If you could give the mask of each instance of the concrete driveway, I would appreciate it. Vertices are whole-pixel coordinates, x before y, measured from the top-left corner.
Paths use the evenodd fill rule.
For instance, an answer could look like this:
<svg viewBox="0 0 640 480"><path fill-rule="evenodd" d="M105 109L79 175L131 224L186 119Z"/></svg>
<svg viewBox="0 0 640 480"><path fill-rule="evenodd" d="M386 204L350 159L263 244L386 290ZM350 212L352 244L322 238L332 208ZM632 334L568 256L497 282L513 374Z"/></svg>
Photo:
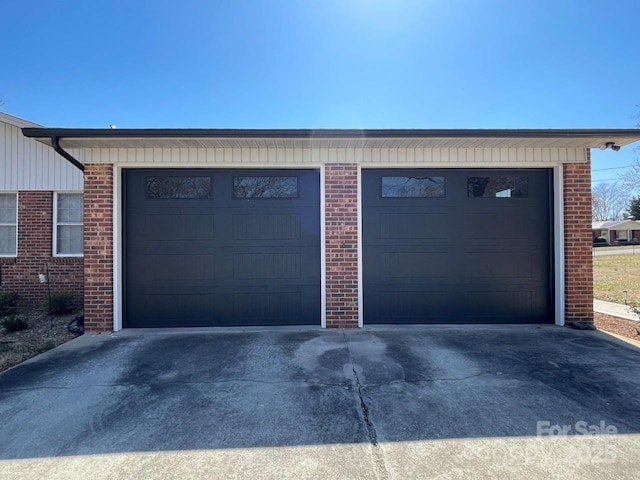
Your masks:
<svg viewBox="0 0 640 480"><path fill-rule="evenodd" d="M554 326L410 326L353 331L282 329L215 331L130 331L108 336L85 336L0 375L0 478L88 479L125 478L521 478L637 478L640 440L640 351L598 332L573 330ZM609 435L583 435L584 431Z"/></svg>

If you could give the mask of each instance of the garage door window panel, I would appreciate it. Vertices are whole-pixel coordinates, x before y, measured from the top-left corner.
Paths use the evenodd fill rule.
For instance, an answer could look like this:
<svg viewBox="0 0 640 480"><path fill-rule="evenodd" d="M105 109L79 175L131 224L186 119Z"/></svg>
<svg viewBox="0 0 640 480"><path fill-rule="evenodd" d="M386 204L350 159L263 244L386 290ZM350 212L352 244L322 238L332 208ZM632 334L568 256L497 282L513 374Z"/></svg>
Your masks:
<svg viewBox="0 0 640 480"><path fill-rule="evenodd" d="M293 199L298 198L299 194L298 185L298 176L237 176L233 178L234 184L233 189L235 198L240 199Z"/></svg>
<svg viewBox="0 0 640 480"><path fill-rule="evenodd" d="M525 198L529 196L529 180L527 176L485 176L481 177L469 177L467 180L468 197L503 198Z"/></svg>
<svg viewBox="0 0 640 480"><path fill-rule="evenodd" d="M381 196L384 198L441 198L445 196L445 177L441 176L426 176L422 177L412 176L383 176L381 179Z"/></svg>
<svg viewBox="0 0 640 480"><path fill-rule="evenodd" d="M151 176L146 178L146 197L150 199L208 199L212 197L212 181L211 177L201 176Z"/></svg>

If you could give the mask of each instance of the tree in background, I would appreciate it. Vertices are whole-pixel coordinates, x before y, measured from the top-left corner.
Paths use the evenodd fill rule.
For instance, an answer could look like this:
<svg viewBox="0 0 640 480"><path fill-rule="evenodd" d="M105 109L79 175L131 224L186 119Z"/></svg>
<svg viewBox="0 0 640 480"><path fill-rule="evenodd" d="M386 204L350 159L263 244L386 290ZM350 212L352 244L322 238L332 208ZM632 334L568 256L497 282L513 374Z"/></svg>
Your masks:
<svg viewBox="0 0 640 480"><path fill-rule="evenodd" d="M640 156L634 159L630 168L625 174L621 175L621 179L625 188L629 191L633 192L640 190ZM635 150L640 152L640 147L636 147Z"/></svg>
<svg viewBox="0 0 640 480"><path fill-rule="evenodd" d="M593 221L605 221L622 220L628 205L629 198L626 190L620 186L616 183L598 183L592 189L592 217Z"/></svg>
<svg viewBox="0 0 640 480"><path fill-rule="evenodd" d="M640 196L636 196L636 197L631 198L628 208L628 216L633 216L636 220L640 220Z"/></svg>
<svg viewBox="0 0 640 480"><path fill-rule="evenodd" d="M624 187L627 191L632 192L636 192L640 191L640 157L636 157L632 162L630 169L625 173L620 176ZM640 146L634 148L634 152L640 153Z"/></svg>
<svg viewBox="0 0 640 480"><path fill-rule="evenodd" d="M628 191L632 192L636 192L640 191L640 157L636 157L633 161L629 171L624 174L620 176L624 186ZM640 146L634 148L635 152L640 154ZM640 120L640 112L633 117ZM640 128L640 123L634 125L638 128Z"/></svg>

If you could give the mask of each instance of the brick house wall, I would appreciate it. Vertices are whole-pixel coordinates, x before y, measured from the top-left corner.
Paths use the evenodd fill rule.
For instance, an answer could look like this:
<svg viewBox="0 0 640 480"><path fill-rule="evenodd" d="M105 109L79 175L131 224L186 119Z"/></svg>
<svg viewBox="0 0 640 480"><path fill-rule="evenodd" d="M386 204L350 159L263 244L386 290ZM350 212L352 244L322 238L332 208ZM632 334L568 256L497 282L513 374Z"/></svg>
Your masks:
<svg viewBox="0 0 640 480"><path fill-rule="evenodd" d="M85 184L84 205L84 263L85 283L84 298L85 332L90 333L109 332L113 330L114 297L113 270L113 189L114 182L113 166L109 164L87 164L85 168L84 180Z"/></svg>
<svg viewBox="0 0 640 480"><path fill-rule="evenodd" d="M18 196L18 232L17 257L0 257L0 291L8 291L17 292L19 296L18 303L19 311L26 311L42 307L47 291L47 285L39 282L38 274L43 273L45 262L48 266L50 286L52 291L70 291L74 293L74 305L81 308L83 304L83 259L76 257L53 257L53 191L19 191Z"/></svg>
<svg viewBox="0 0 640 480"><path fill-rule="evenodd" d="M591 224L592 220L591 209L591 194L590 151L587 150L588 163L564 164L563 169L564 195L564 227L565 243L564 247L565 261L565 322L569 323L578 322L593 322L593 268Z"/></svg>

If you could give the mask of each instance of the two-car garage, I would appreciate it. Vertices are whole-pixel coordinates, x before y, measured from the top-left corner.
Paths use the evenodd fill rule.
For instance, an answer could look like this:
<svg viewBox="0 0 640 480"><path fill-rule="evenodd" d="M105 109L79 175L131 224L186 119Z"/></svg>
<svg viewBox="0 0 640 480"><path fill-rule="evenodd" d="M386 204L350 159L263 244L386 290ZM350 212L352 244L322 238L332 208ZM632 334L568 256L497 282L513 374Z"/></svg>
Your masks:
<svg viewBox="0 0 640 480"><path fill-rule="evenodd" d="M638 129L405 129L61 128L25 127L22 134L51 148L84 173L83 300L86 332L103 333L132 327L302 325L332 328L353 328L375 324L470 323L519 323L592 324L594 319L591 218L591 150L617 150L640 140Z"/></svg>
<svg viewBox="0 0 640 480"><path fill-rule="evenodd" d="M321 178L319 169L123 169L123 326L135 327L287 325L320 325L322 315L322 263ZM361 169L361 263L364 324L387 323L529 323L552 322L553 286L551 169Z"/></svg>

